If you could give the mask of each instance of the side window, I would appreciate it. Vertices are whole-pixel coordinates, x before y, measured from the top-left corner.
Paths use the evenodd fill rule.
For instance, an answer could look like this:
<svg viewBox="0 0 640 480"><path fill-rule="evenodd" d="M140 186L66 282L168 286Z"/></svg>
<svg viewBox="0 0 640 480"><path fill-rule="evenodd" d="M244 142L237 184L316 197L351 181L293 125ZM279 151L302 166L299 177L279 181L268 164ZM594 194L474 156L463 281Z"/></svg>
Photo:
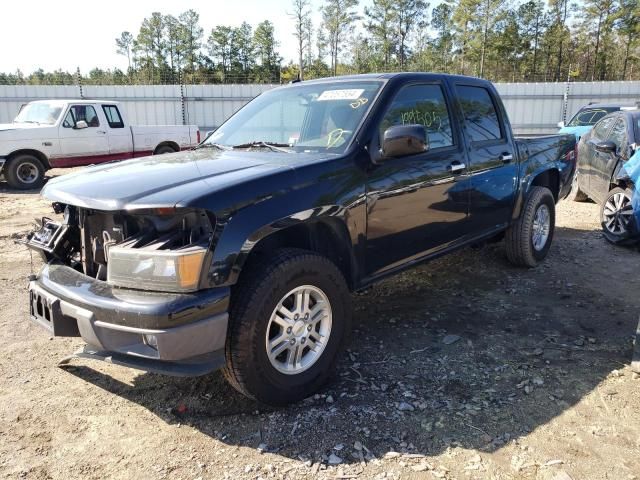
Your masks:
<svg viewBox="0 0 640 480"><path fill-rule="evenodd" d="M392 126L412 124L419 124L425 126L430 149L445 147L454 145L450 117L441 86L430 83L430 85L413 85L402 88L396 96L380 124L379 134L381 139L385 130Z"/></svg>
<svg viewBox="0 0 640 480"><path fill-rule="evenodd" d="M619 118L616 122L611 130L607 139L613 142L617 146L619 151L626 147L626 136L627 131L626 124L624 118Z"/></svg>
<svg viewBox="0 0 640 480"><path fill-rule="evenodd" d="M500 139L504 137L495 105L488 90L482 87L458 85L456 89L464 117L465 126L472 142L493 141Z"/></svg>
<svg viewBox="0 0 640 480"><path fill-rule="evenodd" d="M609 129L612 125L615 120L615 117L606 117L595 125L593 129L593 136L598 139L605 139Z"/></svg>
<svg viewBox="0 0 640 480"><path fill-rule="evenodd" d="M93 106L89 105L75 105L71 106L63 122L63 128L73 128L80 121L85 121L89 127L99 127L100 123L97 115Z"/></svg>
<svg viewBox="0 0 640 480"><path fill-rule="evenodd" d="M123 128L124 124L119 112L117 106L113 105L102 105L102 108L105 114L108 123L110 128Z"/></svg>

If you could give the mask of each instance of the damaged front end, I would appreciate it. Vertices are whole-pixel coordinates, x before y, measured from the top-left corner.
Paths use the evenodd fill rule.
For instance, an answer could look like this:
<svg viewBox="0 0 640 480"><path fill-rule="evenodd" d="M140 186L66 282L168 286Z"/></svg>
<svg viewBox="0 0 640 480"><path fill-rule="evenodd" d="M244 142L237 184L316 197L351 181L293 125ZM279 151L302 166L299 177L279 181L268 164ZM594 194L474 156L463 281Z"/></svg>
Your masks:
<svg viewBox="0 0 640 480"><path fill-rule="evenodd" d="M214 216L203 210L162 208L133 211L103 211L56 203L53 210L64 215L61 223L44 217L39 229L27 236L23 243L42 254L45 264L40 274L31 280L29 288L31 318L56 336L80 336L90 345L77 355L107 360L137 368L181 375L197 375L213 370L222 364L228 317L229 288L213 288L208 276L216 224Z"/></svg>

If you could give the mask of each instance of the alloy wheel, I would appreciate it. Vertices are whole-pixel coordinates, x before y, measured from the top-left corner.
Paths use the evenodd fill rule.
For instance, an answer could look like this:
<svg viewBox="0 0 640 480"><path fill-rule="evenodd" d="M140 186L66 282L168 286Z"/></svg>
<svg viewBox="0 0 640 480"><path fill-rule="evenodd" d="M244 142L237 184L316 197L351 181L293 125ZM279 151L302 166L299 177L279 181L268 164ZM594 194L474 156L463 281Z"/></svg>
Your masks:
<svg viewBox="0 0 640 480"><path fill-rule="evenodd" d="M326 294L318 288L310 285L304 285L295 288L283 296L272 313L266 332L266 351L271 364L279 372L290 375L298 374L306 370L318 361L326 347L331 332L332 322L332 314L330 302Z"/></svg>

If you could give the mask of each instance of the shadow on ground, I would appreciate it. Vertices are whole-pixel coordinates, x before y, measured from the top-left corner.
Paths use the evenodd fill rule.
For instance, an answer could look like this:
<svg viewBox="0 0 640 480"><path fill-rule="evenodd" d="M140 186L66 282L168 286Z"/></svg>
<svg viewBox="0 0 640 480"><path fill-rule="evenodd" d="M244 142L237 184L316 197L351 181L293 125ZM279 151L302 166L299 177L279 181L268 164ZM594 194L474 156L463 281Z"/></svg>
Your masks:
<svg viewBox="0 0 640 480"><path fill-rule="evenodd" d="M547 263L534 270L513 269L504 259L501 244L466 250L402 274L353 297L356 319L352 342L331 382L317 395L285 409L272 409L246 399L227 385L220 373L193 379L173 378L144 373L137 376L132 387L77 363L67 372L148 409L169 423L187 424L225 443L265 449L289 458L326 460L332 452L348 463L394 451L435 455L452 445L492 452L513 439L522 437L555 418L580 400L613 371L630 363L637 317L632 299L636 297L637 284L631 292L623 275L612 275L603 289L596 280L603 265L584 256L615 247L604 244L598 233L558 228L556 235L564 240L555 244ZM623 264L638 268L638 252L618 249L613 255ZM362 449L354 448L354 442L361 442Z"/></svg>

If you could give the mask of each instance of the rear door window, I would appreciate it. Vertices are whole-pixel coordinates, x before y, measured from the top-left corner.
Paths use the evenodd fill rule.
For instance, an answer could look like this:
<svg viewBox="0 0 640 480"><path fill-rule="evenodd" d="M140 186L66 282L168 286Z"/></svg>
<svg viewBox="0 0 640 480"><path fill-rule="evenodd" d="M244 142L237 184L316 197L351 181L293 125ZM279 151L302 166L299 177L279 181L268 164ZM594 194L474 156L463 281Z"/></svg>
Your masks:
<svg viewBox="0 0 640 480"><path fill-rule="evenodd" d="M116 105L101 105L107 119L108 125L109 123L110 128L123 128L124 124L118 109Z"/></svg>
<svg viewBox="0 0 640 480"><path fill-rule="evenodd" d="M499 118L498 111L489 91L483 87L463 85L457 85L456 89L464 118L465 127L471 142L477 142L496 141L504 138L504 134Z"/></svg>

